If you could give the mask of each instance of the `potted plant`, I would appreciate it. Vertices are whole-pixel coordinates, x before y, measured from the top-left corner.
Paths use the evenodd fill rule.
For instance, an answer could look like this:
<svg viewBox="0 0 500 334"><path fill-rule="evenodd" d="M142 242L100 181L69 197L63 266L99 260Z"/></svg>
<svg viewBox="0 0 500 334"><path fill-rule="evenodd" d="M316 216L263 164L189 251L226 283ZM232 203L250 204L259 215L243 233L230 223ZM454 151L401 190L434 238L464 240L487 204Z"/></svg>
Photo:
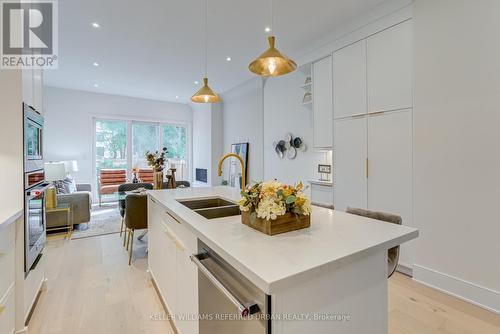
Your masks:
<svg viewBox="0 0 500 334"><path fill-rule="evenodd" d="M161 151L156 151L152 153L148 151L146 153L146 158L148 165L153 168L154 174L154 178L153 189L162 189L163 183L163 171L165 167L166 161L167 163L166 156L168 152L167 147L163 147Z"/></svg>
<svg viewBox="0 0 500 334"><path fill-rule="evenodd" d="M239 203L240 209L242 213L242 222L247 225L264 233L271 235L282 233L303 228L309 227L310 223L311 205L310 201L303 192L303 184L299 183L295 185L288 185L275 181L262 182L250 185L242 193L242 197Z"/></svg>

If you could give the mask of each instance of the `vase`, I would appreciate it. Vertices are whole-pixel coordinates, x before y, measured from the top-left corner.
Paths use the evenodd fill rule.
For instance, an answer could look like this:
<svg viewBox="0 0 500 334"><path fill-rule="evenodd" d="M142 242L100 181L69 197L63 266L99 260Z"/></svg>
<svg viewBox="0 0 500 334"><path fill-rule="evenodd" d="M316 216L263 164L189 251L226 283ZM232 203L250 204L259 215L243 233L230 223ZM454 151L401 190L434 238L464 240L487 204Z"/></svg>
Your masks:
<svg viewBox="0 0 500 334"><path fill-rule="evenodd" d="M158 190L163 188L163 171L155 171L154 174L153 190Z"/></svg>

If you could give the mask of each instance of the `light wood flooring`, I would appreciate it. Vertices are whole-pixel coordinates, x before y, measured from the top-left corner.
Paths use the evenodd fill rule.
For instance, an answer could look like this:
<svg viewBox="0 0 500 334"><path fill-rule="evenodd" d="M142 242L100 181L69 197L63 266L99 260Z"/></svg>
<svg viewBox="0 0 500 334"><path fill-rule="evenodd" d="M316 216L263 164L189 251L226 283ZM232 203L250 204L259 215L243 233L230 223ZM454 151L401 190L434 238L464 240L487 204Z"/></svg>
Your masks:
<svg viewBox="0 0 500 334"><path fill-rule="evenodd" d="M151 320L151 316L160 315L160 319L164 312L147 273L147 256L145 252L145 243L136 240L135 260L131 266L127 266L127 253L122 247L118 233L109 235L69 241L58 237L49 239L46 252L48 284L47 290L42 293L29 325L29 334L88 334L112 334L173 333L167 320ZM390 278L389 289L389 334L500 334L500 316L417 283L399 273Z"/></svg>

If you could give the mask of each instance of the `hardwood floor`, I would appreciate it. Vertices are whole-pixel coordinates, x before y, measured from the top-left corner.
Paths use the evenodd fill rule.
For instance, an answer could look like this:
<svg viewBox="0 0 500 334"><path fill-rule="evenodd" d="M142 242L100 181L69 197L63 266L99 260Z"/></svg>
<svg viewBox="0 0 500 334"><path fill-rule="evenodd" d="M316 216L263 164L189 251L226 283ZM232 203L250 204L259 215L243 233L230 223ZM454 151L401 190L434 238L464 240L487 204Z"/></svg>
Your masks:
<svg viewBox="0 0 500 334"><path fill-rule="evenodd" d="M69 241L62 238L50 238L47 247L46 256L48 283L47 290L42 293L29 325L29 334L81 334L85 333L102 334L125 333L136 334L173 333L167 320L151 320L150 316L163 316L164 312L147 272L147 260L144 243L136 240L134 255L136 259L130 268L127 264L127 253L122 247L118 233L104 236ZM422 285L400 274L396 274L389 281L389 334L500 334L500 316Z"/></svg>
<svg viewBox="0 0 500 334"><path fill-rule="evenodd" d="M500 316L446 294L440 292L416 282L401 274L396 274L389 280L389 334L396 334L500 334Z"/></svg>
<svg viewBox="0 0 500 334"><path fill-rule="evenodd" d="M136 334L173 333L167 320L151 320L151 316L160 315L160 319L164 314L163 308L146 271L147 265L146 244L136 240L134 254L135 260L129 268L128 263L128 253L124 250L118 233L102 236L68 241L61 238L49 238L45 255L47 266L46 270L48 279L47 290L43 292L29 324L29 334L89 334L103 334L124 333Z"/></svg>

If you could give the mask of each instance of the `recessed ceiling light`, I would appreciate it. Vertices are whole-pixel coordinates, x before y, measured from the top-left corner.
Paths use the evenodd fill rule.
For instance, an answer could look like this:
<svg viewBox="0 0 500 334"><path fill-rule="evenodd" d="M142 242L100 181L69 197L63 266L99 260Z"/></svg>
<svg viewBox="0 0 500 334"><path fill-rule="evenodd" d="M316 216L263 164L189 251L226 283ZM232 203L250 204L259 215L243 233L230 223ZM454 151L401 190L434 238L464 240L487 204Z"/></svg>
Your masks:
<svg viewBox="0 0 500 334"><path fill-rule="evenodd" d="M199 81L194 81L194 84L197 85L199 84Z"/></svg>
<svg viewBox="0 0 500 334"><path fill-rule="evenodd" d="M265 27L265 32L270 32L271 30L271 28L269 27Z"/></svg>
<svg viewBox="0 0 500 334"><path fill-rule="evenodd" d="M93 22L92 25L92 27L96 28L100 28L100 27L99 23L95 22Z"/></svg>
<svg viewBox="0 0 500 334"><path fill-rule="evenodd" d="M226 61L230 62L232 60L231 57L227 57L226 60Z"/></svg>
<svg viewBox="0 0 500 334"><path fill-rule="evenodd" d="M179 99L179 96L175 96L176 99Z"/></svg>
<svg viewBox="0 0 500 334"><path fill-rule="evenodd" d="M95 82L93 86L96 88L97 88L100 86L96 83Z"/></svg>
<svg viewBox="0 0 500 334"><path fill-rule="evenodd" d="M98 67L99 65L99 63L98 62L94 62L93 65L93 66Z"/></svg>

